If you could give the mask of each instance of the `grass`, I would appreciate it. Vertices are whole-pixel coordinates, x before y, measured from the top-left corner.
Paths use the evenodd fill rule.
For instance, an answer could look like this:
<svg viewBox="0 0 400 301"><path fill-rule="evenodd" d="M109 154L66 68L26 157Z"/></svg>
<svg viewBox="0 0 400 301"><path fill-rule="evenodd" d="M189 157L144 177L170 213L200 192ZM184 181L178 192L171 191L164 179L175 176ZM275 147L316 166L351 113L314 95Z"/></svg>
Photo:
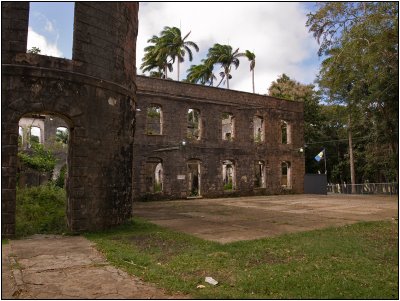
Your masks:
<svg viewBox="0 0 400 301"><path fill-rule="evenodd" d="M238 299L294 299L398 299L398 224L394 222L369 222L340 227L286 235L265 239L238 242L224 245L165 229L140 219L136 218L118 228L104 232L86 234L87 238L94 241L110 262L130 273L166 289L171 293L184 293L193 298ZM204 283L205 276L210 276L220 282L216 287ZM202 290L195 287L200 284L206 285Z"/></svg>
<svg viewBox="0 0 400 301"><path fill-rule="evenodd" d="M56 234L67 233L66 218L65 214L66 208L66 195L65 190L50 184L36 187L17 189L16 204L16 237L21 237L40 233L41 234L49 233Z"/></svg>

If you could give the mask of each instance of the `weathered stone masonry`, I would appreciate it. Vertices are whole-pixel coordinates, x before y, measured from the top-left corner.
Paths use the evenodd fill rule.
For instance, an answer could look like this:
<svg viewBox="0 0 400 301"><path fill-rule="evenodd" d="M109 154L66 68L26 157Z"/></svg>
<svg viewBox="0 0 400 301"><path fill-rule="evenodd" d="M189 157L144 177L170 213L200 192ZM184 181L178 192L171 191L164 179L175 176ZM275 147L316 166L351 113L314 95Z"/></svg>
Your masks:
<svg viewBox="0 0 400 301"><path fill-rule="evenodd" d="M51 57L26 53L29 9L29 2L2 2L2 206L2 236L13 236L15 229L15 206L16 170L18 139L18 120L28 113L57 115L68 124L70 133L69 152L68 156L67 213L70 230L77 232L88 230L103 229L117 224L131 216L132 206L132 170L135 105L135 76L136 72L135 59L135 52L138 23L137 15L139 3L129 2L75 2L73 49L72 60Z"/></svg>
<svg viewBox="0 0 400 301"><path fill-rule="evenodd" d="M289 101L266 96L152 78L138 76L136 131L134 145L133 194L135 199L152 199L185 198L190 196L190 169L188 163L200 164L200 197L216 197L232 195L276 194L288 191L303 193L304 157L300 150L304 143L303 136L303 106L301 102ZM200 111L200 139L187 138L188 122L187 109L194 109ZM161 109L161 134L148 133L147 108L156 106ZM223 163L227 159L234 163L236 188L232 190L224 190ZM230 113L234 119L234 135L232 139L223 140L221 114ZM149 187L156 179L150 179L148 168L154 168L159 161L162 165L162 191L155 191ZM260 160L265 166L265 186L260 188L254 188L254 164ZM263 138L255 142L254 135L254 116L263 119ZM287 162L290 167L290 185L282 187L282 162ZM282 143L281 121L287 121L289 144ZM186 145L182 147L182 141L186 141Z"/></svg>

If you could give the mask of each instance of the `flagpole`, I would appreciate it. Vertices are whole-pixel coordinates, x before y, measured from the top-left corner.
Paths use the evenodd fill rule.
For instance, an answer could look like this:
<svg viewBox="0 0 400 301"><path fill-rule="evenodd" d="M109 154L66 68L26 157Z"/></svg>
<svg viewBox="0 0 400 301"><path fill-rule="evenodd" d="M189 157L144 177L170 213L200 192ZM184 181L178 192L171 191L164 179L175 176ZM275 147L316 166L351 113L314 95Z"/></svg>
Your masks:
<svg viewBox="0 0 400 301"><path fill-rule="evenodd" d="M325 174L327 175L326 159L326 150L324 147L324 156L325 170Z"/></svg>

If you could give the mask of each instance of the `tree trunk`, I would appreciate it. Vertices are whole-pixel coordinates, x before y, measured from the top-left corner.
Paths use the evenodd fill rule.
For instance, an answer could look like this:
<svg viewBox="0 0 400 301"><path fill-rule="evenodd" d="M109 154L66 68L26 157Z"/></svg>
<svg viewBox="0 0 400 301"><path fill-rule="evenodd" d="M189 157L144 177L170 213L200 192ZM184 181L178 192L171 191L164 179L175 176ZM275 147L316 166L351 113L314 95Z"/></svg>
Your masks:
<svg viewBox="0 0 400 301"><path fill-rule="evenodd" d="M227 89L229 89L229 73L225 73L226 75Z"/></svg>
<svg viewBox="0 0 400 301"><path fill-rule="evenodd" d="M252 81L253 93L255 93L255 89L254 76L254 68L252 71Z"/></svg>
<svg viewBox="0 0 400 301"><path fill-rule="evenodd" d="M177 63L177 74L178 72L177 77L177 81L179 81L180 66L179 58L178 56Z"/></svg>
<svg viewBox="0 0 400 301"><path fill-rule="evenodd" d="M351 178L352 190L352 194L354 194L356 193L355 180L355 172L354 161L353 152L352 139L351 122L351 118L349 114L348 121L348 133L349 147L349 151L350 169Z"/></svg>

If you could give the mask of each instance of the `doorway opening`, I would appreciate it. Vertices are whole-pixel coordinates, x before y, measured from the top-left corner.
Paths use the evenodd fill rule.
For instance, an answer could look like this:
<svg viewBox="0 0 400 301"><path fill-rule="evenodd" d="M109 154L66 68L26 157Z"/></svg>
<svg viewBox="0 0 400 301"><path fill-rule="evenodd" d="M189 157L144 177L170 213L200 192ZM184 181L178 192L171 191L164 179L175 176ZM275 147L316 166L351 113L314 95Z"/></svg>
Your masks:
<svg viewBox="0 0 400 301"><path fill-rule="evenodd" d="M161 193L163 190L163 167L162 160L159 158L148 158L145 164L145 189L146 193L154 194L155 193Z"/></svg>
<svg viewBox="0 0 400 301"><path fill-rule="evenodd" d="M48 233L59 234L67 231L67 224L66 209L67 205L68 161L68 139L61 147L57 141L57 136L56 127L62 127L65 133L69 133L69 124L62 118L57 115L30 113L21 117L18 123L18 134L19 136L18 147L16 183L17 190L16 199L16 236L25 236L39 233L43 234Z"/></svg>
<svg viewBox="0 0 400 301"><path fill-rule="evenodd" d="M199 160L189 160L187 164L188 170L188 177L187 175L188 181L188 196L191 197L197 197L201 196L201 165Z"/></svg>

